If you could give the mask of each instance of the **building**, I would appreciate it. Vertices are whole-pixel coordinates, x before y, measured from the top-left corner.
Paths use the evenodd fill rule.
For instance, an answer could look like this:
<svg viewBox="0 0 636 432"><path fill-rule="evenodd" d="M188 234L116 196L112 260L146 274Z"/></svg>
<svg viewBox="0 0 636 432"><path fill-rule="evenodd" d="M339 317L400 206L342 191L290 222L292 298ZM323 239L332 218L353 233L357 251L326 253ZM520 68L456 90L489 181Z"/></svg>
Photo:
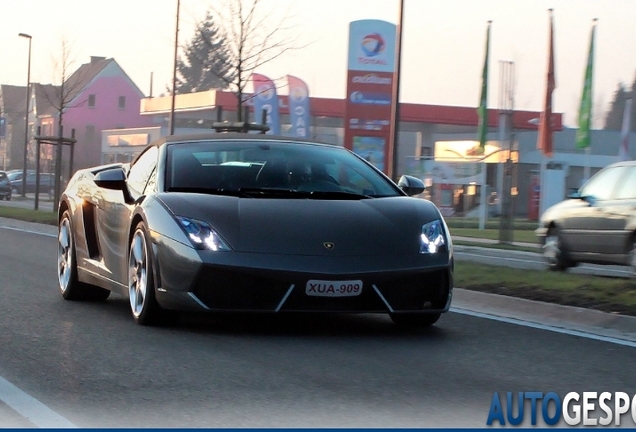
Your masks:
<svg viewBox="0 0 636 432"><path fill-rule="evenodd" d="M25 135L26 86L15 86L2 84L0 87L0 118L2 118L4 123L0 137L0 167L4 170L22 168L24 157Z"/></svg>
<svg viewBox="0 0 636 432"><path fill-rule="evenodd" d="M101 131L107 129L135 128L150 125L151 119L140 115L139 108L140 102L144 95L114 59L102 57L91 57L90 62L82 65L65 81L63 86L34 85L32 89L32 128L34 135L40 126L40 134L47 136L59 136L60 132L59 128L60 116L62 121L63 135L69 138L73 133L77 142L74 153L74 168L78 169L99 164L101 160ZM43 163L47 163L54 152L50 149L43 149Z"/></svg>

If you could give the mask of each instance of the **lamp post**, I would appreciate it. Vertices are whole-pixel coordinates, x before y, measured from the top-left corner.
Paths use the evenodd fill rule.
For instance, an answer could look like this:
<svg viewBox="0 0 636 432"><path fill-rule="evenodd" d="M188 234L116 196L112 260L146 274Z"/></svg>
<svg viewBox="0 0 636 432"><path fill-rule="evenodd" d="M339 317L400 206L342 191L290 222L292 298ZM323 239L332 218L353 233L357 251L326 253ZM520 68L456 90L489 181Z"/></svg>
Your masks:
<svg viewBox="0 0 636 432"><path fill-rule="evenodd" d="M23 33L19 33L19 37L27 38L29 42L28 55L27 81L26 90L26 99L25 122L24 156L23 161L22 193L22 197L26 197L26 184L27 170L28 148L28 141L29 118L30 92L30 79L31 57L31 44L32 38L30 35Z"/></svg>

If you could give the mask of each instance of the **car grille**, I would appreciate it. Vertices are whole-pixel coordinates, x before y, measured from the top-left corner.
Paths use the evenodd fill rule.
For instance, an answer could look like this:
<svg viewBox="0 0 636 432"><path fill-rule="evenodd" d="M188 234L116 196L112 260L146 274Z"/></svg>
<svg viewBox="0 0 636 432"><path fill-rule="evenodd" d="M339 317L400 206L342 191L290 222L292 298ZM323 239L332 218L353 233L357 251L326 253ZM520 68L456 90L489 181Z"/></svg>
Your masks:
<svg viewBox="0 0 636 432"><path fill-rule="evenodd" d="M320 276L302 277L292 275L288 278L278 278L205 266L194 285L193 294L211 310L292 311L373 312L388 312L390 306L393 311L423 311L429 309L443 309L446 304L451 283L447 269L414 273L402 276L376 275L362 279L364 288L360 295L349 297L314 297L305 294L305 287L308 279L321 279ZM292 283L295 288L288 294ZM383 295L378 295L373 286ZM335 279L331 276L322 279ZM353 279L347 275L346 279Z"/></svg>

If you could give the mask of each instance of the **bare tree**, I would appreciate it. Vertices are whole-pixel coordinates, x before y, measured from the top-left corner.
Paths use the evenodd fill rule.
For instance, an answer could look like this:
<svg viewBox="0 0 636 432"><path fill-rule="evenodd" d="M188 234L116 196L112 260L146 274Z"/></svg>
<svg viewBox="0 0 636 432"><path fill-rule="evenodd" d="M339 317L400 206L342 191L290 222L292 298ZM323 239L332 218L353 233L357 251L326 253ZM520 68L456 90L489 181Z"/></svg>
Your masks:
<svg viewBox="0 0 636 432"><path fill-rule="evenodd" d="M86 84L83 78L86 74L86 70L78 69L73 72L74 67L77 62L73 52L72 45L64 35L61 39L61 50L58 56L52 56L53 84L51 91L44 92L44 97L53 109L56 117L57 132L61 137L63 122L63 116L65 112L71 105Z"/></svg>
<svg viewBox="0 0 636 432"><path fill-rule="evenodd" d="M296 27L290 23L289 10L279 18L272 18L277 15L273 9L267 10L263 0L225 0L220 8L213 8L220 29L225 36L228 53L228 72L224 76L216 75L223 80L237 97L237 118L239 122L243 121L243 113L241 108L245 99L246 88L253 72L283 55L291 50L303 48L295 44L296 38L292 31Z"/></svg>

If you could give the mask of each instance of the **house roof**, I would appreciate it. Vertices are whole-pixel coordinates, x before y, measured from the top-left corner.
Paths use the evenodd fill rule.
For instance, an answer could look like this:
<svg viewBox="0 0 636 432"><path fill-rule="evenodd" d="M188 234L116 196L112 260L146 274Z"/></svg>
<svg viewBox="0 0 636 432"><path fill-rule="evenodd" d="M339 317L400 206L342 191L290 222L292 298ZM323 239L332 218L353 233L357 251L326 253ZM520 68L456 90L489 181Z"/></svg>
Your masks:
<svg viewBox="0 0 636 432"><path fill-rule="evenodd" d="M0 87L0 111L4 113L24 115L26 102L26 86L17 86L2 84Z"/></svg>
<svg viewBox="0 0 636 432"><path fill-rule="evenodd" d="M70 102L111 62L115 60L109 59L102 57L91 56L91 62L83 64L65 81L65 88L64 92L72 97L67 101Z"/></svg>
<svg viewBox="0 0 636 432"><path fill-rule="evenodd" d="M57 111L56 105L59 98L60 87L50 84L44 84L34 83L32 92L35 92L35 101L36 105L35 110L36 115L41 116L46 116L55 115Z"/></svg>

